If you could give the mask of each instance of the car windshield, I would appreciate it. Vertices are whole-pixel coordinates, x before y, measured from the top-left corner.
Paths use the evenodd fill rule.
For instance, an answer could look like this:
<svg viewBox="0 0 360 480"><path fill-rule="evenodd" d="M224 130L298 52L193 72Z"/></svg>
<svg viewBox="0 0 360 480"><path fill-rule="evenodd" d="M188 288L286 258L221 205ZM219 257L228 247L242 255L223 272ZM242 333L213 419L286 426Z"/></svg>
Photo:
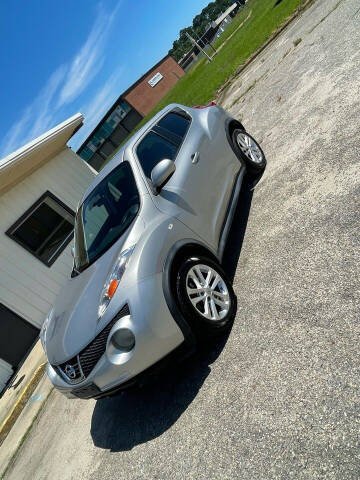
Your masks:
<svg viewBox="0 0 360 480"><path fill-rule="evenodd" d="M101 181L83 203L78 210L75 221L75 251L74 266L77 271L82 271L104 253L123 234L135 217L140 207L139 195L131 168L128 162L123 162Z"/></svg>

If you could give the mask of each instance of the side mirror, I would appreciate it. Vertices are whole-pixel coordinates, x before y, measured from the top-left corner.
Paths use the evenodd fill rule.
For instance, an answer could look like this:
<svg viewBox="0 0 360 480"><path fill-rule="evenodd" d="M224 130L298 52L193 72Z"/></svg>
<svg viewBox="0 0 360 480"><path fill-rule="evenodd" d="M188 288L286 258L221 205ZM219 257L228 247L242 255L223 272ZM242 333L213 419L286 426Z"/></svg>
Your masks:
<svg viewBox="0 0 360 480"><path fill-rule="evenodd" d="M75 257L75 251L74 247L71 247L71 253L73 260Z"/></svg>
<svg viewBox="0 0 360 480"><path fill-rule="evenodd" d="M176 167L173 161L168 159L164 159L157 164L151 171L151 179L154 189L159 192L175 171Z"/></svg>

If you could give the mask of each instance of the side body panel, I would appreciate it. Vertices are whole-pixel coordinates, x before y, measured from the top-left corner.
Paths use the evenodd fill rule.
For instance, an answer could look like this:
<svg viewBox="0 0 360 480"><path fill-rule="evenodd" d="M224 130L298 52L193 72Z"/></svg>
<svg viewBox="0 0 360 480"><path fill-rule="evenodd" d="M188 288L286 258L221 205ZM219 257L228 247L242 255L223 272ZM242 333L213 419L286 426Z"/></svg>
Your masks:
<svg viewBox="0 0 360 480"><path fill-rule="evenodd" d="M222 228L237 175L242 166L230 146L227 138L225 126L228 116L220 107L214 107L198 110L181 106L192 118L190 127L186 135L175 160L176 171L158 195L151 195L155 204L162 212L175 216L197 234L213 249L217 250ZM141 171L136 156L137 141L132 151L133 158Z"/></svg>

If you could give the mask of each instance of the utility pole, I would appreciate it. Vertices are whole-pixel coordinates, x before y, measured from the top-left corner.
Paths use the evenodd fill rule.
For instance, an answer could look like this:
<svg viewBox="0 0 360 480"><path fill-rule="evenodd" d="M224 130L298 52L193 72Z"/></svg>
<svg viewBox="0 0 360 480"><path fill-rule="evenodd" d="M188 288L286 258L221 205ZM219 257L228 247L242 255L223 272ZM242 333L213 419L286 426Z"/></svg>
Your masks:
<svg viewBox="0 0 360 480"><path fill-rule="evenodd" d="M187 32L186 33L186 34L189 39L193 44L194 45L196 45L203 54L207 57L209 61L212 61L212 59L206 52L192 36Z"/></svg>
<svg viewBox="0 0 360 480"><path fill-rule="evenodd" d="M206 43L198 36L194 30L193 31L197 39L199 44L200 44L201 41L204 47L202 48L205 48L206 44L210 46L215 53L216 55L217 51L214 47L210 41L209 41Z"/></svg>

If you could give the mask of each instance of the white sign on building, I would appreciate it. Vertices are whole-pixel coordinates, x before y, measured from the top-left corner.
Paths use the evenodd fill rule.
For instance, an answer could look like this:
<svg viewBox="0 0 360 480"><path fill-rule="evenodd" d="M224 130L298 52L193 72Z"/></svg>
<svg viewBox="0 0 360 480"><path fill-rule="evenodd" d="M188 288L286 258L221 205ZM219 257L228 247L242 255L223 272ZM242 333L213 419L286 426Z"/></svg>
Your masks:
<svg viewBox="0 0 360 480"><path fill-rule="evenodd" d="M148 83L151 87L155 87L163 78L163 75L159 72L158 71L148 82Z"/></svg>

